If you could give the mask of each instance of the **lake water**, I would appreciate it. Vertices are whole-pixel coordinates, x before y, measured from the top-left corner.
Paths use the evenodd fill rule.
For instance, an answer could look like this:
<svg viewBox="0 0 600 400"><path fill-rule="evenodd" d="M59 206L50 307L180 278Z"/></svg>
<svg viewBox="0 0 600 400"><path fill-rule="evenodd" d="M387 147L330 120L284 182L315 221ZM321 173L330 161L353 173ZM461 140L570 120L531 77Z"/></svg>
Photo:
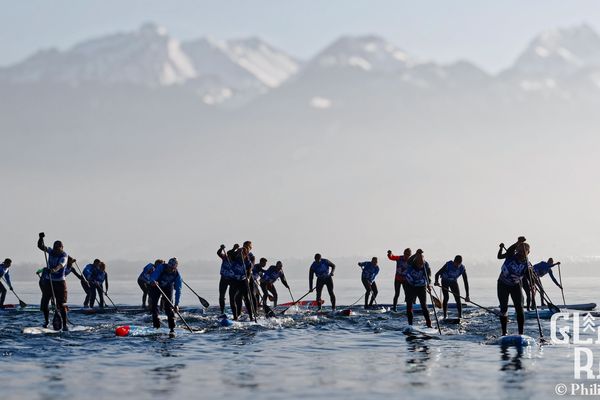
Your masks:
<svg viewBox="0 0 600 400"><path fill-rule="evenodd" d="M72 313L70 317L73 324L91 327L89 331L54 335L25 336L21 330L27 326L40 326L42 315L38 312L0 312L0 377L1 399L103 399L107 398L148 399L226 398L247 399L304 399L309 398L348 399L382 398L449 399L484 398L497 399L545 399L554 397L556 384L575 382L573 375L574 346L550 344L521 351L487 343L493 335L499 335L499 323L495 316L476 308L468 308L461 326L442 325L442 337L430 339L405 335L406 319L403 315L358 312L354 317L334 317L301 312L275 319L260 319L258 324L224 328L218 324L217 311L212 306L207 313L185 312L184 317L193 327L205 329L204 333L192 334L180 333L174 338L163 336L117 338L114 333L115 326L126 324L150 325L149 317L142 313L124 313L89 315ZM471 298L481 304L496 306L495 277L471 279ZM594 282L584 278L572 278L567 286L578 290L566 291L568 303L591 302L597 300ZM140 293L135 282L116 282L111 282L111 298L119 304L137 305L140 301ZM361 283L355 279L336 279L338 304L351 304L361 293ZM189 280L189 284L213 305L217 305L216 282ZM36 282L19 282L14 284L23 299L32 305L40 301ZM391 303L391 283L384 280L379 282L381 303ZM81 305L81 288L71 279L69 304ZM538 339L538 327L535 318L527 318L526 333ZM549 280L546 284L555 303L561 303L560 293ZM185 289L182 304L197 305L195 297ZM550 321L546 319L541 322L545 336L550 336ZM290 300L284 288L278 284L282 302ZM295 282L297 298L307 289ZM423 324L417 311L416 325ZM516 324L511 320L510 329L516 332ZM600 348L590 347L600 357Z"/></svg>

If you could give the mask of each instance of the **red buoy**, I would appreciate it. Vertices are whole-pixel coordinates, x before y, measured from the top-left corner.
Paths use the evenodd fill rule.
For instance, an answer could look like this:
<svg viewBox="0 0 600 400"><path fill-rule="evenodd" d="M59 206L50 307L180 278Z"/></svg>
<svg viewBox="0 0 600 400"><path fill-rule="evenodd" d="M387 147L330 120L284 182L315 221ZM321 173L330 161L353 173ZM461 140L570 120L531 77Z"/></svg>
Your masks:
<svg viewBox="0 0 600 400"><path fill-rule="evenodd" d="M126 336L129 334L130 330L130 326L128 325L124 326L120 326L116 328L115 333L117 336L122 337Z"/></svg>

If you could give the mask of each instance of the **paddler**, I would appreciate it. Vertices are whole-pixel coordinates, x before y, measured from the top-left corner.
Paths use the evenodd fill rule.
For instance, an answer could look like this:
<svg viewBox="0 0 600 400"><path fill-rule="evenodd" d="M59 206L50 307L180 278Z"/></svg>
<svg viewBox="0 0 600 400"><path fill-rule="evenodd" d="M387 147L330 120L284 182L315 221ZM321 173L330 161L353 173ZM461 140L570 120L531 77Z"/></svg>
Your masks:
<svg viewBox="0 0 600 400"><path fill-rule="evenodd" d="M233 315L233 319L237 320L241 314L242 310L242 303L244 303L250 319L253 319L255 311L251 299L249 280L251 276L251 271L255 261L255 258L251 251L252 249L252 241L245 241L242 246L233 252L228 252L228 258L231 260L233 275L234 303L235 307L232 306Z"/></svg>
<svg viewBox="0 0 600 400"><path fill-rule="evenodd" d="M178 262L176 258L171 258L167 264L161 264L157 266L151 275L150 279L152 283L150 287L149 293L153 324L154 328L160 328L161 324L159 318L159 301L161 297L166 296L167 301L163 301L165 312L168 318L168 325L172 334L174 331L175 325L174 310L171 304L173 304L177 312L181 295L182 279L178 269ZM175 300L173 303L173 291L175 291Z"/></svg>
<svg viewBox="0 0 600 400"><path fill-rule="evenodd" d="M93 295L95 299L95 288L92 288L89 283L92 279L93 275L98 268L101 262L99 259L95 259L92 264L88 264L84 267L82 271L82 275L85 279L80 280L82 288L86 294L83 305L85 308L93 306L93 302L90 301Z"/></svg>
<svg viewBox="0 0 600 400"><path fill-rule="evenodd" d="M97 268L92 275L89 281L91 288L90 307L93 308L96 298L96 293L99 299L99 307L104 309L105 305L104 298L104 293L108 291L109 284L108 283L108 275L106 271L106 266L104 262L100 262ZM104 291L102 287L104 283L105 287Z"/></svg>
<svg viewBox="0 0 600 400"><path fill-rule="evenodd" d="M262 301L263 305L266 305L270 293L273 299L274 306L277 306L278 294L274 284L280 278L282 283L289 291L290 288L286 280L283 270L283 265L281 261L277 261L276 265L270 266L263 274L260 283L261 288L263 292L263 299Z"/></svg>
<svg viewBox="0 0 600 400"><path fill-rule="evenodd" d="M439 286L439 279L441 276L441 284L443 295L443 316L445 320L447 317L447 313L449 297L449 291L453 294L456 303L458 314L458 319L462 319L462 305L460 293L460 289L458 283L458 278L462 276L466 294L465 300L470 302L469 293L469 285L465 267L462 263L463 260L461 255L457 255L454 259L447 262L444 265L435 275L435 286Z"/></svg>
<svg viewBox="0 0 600 400"><path fill-rule="evenodd" d="M554 263L553 258L549 258L548 261L542 261L534 265L533 266L533 277L535 284L539 287L542 307L545 303L544 296L544 289L540 278L548 274L556 286L561 289L563 288L552 273L552 267L560 265L560 262ZM528 273L523 280L523 289L526 295L526 307L529 312L532 304L536 300L531 295L532 291L535 295L535 290L532 290Z"/></svg>
<svg viewBox="0 0 600 400"><path fill-rule="evenodd" d="M516 244L512 246L506 250L510 250L514 246L514 250L507 255L503 254L505 260L502 266L497 285L497 293L500 306L501 318L501 328L503 336L507 335L508 313L508 306L509 296L511 297L514 305L518 327L519 334L523 334L524 330L524 316L522 300L522 293L521 289L523 277L529 273L532 264L528 260L528 255L530 251L530 245L523 240L519 240ZM498 255L499 259L504 245L500 243L500 249Z"/></svg>
<svg viewBox="0 0 600 400"><path fill-rule="evenodd" d="M394 282L394 287L395 293L393 299L393 305L392 309L395 313L397 310L397 306L398 300L400 293L400 289L404 287L405 294L406 296L405 277L405 272L408 265L408 261L412 254L411 248L406 248L404 251L402 256L393 255L391 250L387 250L387 255L389 260L396 261L396 268Z"/></svg>
<svg viewBox="0 0 600 400"><path fill-rule="evenodd" d="M143 293L142 298L142 308L146 309L146 302L149 289L151 282L151 276L157 266L165 263L163 259L158 259L153 263L149 263L144 267L137 280L139 286Z"/></svg>
<svg viewBox="0 0 600 400"><path fill-rule="evenodd" d="M58 240L54 242L52 248L44 246L44 234L40 233L37 245L39 249L48 254L47 265L42 275L47 277L42 283L42 295L40 308L44 315L44 328L47 328L49 323L49 304L54 296L57 310L60 314L60 319L53 320L53 329L58 330L68 331L67 320L67 309L66 305L67 299L67 287L65 278L67 270L67 266L68 256L64 250L62 242Z"/></svg>
<svg viewBox="0 0 600 400"><path fill-rule="evenodd" d="M309 268L309 288L312 293L313 289L313 277L315 274L317 278L316 283L316 298L318 305L318 309L320 312L322 302L321 300L322 290L324 286L326 286L329 294L333 312L336 308L336 298L334 293L333 276L334 276L335 264L326 259L322 258L321 254L317 253L314 257L314 261Z"/></svg>
<svg viewBox="0 0 600 400"><path fill-rule="evenodd" d="M239 244L235 244L232 249L225 253L225 246L223 243L216 253L221 260L219 290L219 303L221 315L225 315L225 295L229 288L229 296L230 308L233 310L235 306L235 293L233 287L233 278L234 274L231 261L228 254L233 254L239 248Z"/></svg>
<svg viewBox="0 0 600 400"><path fill-rule="evenodd" d="M364 287L366 291L365 296L364 308L366 309L371 306L372 306L378 293L377 286L375 282L375 279L381 269L378 265L378 258L373 256L371 261L359 262L358 265L362 269L361 280ZM369 295L371 295L371 298L369 302Z"/></svg>
<svg viewBox="0 0 600 400"><path fill-rule="evenodd" d="M432 328L431 321L427 305L427 291L431 290L430 283L431 272L428 264L424 259L423 252L419 249L416 254L411 257L405 272L406 285L405 287L406 297L407 317L409 326L413 324L413 304L417 298L421 306L421 309L426 322L427 327Z"/></svg>
<svg viewBox="0 0 600 400"><path fill-rule="evenodd" d="M13 289L11 282L9 270L12 264L12 260L10 258L6 258L3 263L0 264L0 279L3 277L11 292ZM7 293L7 289L0 280L0 308L4 305L5 298Z"/></svg>

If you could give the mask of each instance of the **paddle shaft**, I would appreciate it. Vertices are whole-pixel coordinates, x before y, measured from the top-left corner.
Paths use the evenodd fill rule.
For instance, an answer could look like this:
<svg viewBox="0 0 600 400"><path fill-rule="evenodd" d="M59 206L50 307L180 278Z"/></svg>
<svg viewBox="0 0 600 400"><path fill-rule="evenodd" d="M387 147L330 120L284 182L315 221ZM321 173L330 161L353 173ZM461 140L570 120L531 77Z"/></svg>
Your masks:
<svg viewBox="0 0 600 400"><path fill-rule="evenodd" d="M292 293L290 288L288 286L288 290L291 297L293 303L295 301Z"/></svg>
<svg viewBox="0 0 600 400"><path fill-rule="evenodd" d="M440 335L442 334L436 310L435 302L434 301L434 297L431 289L427 291L429 291L430 299L432 304L434 316L436 321L437 328ZM427 275L427 271L423 271L426 278L427 284L428 285L430 285L430 281L428 276ZM425 265L422 267L425 268ZM438 301L439 303L439 298Z"/></svg>
<svg viewBox="0 0 600 400"><path fill-rule="evenodd" d="M463 297L459 295L457 296L461 299L465 300L465 301L474 305L497 316L502 316L502 315L494 310L491 309L474 302L470 300L468 300L464 297ZM458 295L456 293L447 288L441 287L444 291L451 293L454 295Z"/></svg>
<svg viewBox="0 0 600 400"><path fill-rule="evenodd" d="M528 267L528 272L531 284L530 286L530 290L532 298L532 304L535 309L536 316L538 327L540 338L543 339L543 331L541 325L538 308L537 307L535 300L535 293L534 288L535 286L533 278L534 278L533 274L533 270L530 263Z"/></svg>
<svg viewBox="0 0 600 400"><path fill-rule="evenodd" d="M562 278L561 273L561 265L560 263L558 264L559 280L561 288L561 292L564 306L566 307L566 302L564 294Z"/></svg>
<svg viewBox="0 0 600 400"><path fill-rule="evenodd" d="M290 308L294 306L301 301L313 291L311 290L310 289L307 293L302 296L297 300L294 302L289 306L279 313L282 315L285 314L286 311Z"/></svg>
<svg viewBox="0 0 600 400"><path fill-rule="evenodd" d="M11 290L12 292L19 301L19 306L23 308L27 306L27 304L23 301L20 298L17 294L12 288ZM6 283L8 284L8 280L7 282L6 277L3 277ZM10 284L9 286L11 286Z"/></svg>
<svg viewBox="0 0 600 400"><path fill-rule="evenodd" d="M157 288L158 288L163 297L169 304L183 322L187 328L191 333L194 333L192 329L181 315L177 308L175 307L171 301L160 287L159 283L155 283Z"/></svg>
<svg viewBox="0 0 600 400"><path fill-rule="evenodd" d="M182 278L182 281L187 288L191 290L193 294L195 294L198 298L200 302L203 306L207 308L209 305L209 303L203 298L196 293Z"/></svg>
<svg viewBox="0 0 600 400"><path fill-rule="evenodd" d="M113 306L114 307L117 312L118 310L118 308L117 307L110 297L106 291L104 291L104 295L106 296Z"/></svg>

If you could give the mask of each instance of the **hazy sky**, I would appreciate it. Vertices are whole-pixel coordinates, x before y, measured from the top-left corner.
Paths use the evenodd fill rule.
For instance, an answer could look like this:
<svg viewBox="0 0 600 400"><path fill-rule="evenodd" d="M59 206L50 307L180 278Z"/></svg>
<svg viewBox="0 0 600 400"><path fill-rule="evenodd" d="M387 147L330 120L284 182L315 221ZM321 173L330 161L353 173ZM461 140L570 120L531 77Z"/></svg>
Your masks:
<svg viewBox="0 0 600 400"><path fill-rule="evenodd" d="M593 0L512 0L496 1L486 0L438 1L372 0L288 0L221 0L217 1L185 0L162 1L158 0L92 0L88 1L56 0L4 1L0 21L0 65L6 65L21 59L38 49L56 46L65 48L83 39L120 30L132 30L145 21L155 21L165 26L174 37L184 39L207 35L223 38L257 35L299 57L308 58L341 34L378 33L418 57L447 62L462 58L466 58L491 71L496 71L509 65L532 37L542 30L586 22L600 29L600 2Z"/></svg>

